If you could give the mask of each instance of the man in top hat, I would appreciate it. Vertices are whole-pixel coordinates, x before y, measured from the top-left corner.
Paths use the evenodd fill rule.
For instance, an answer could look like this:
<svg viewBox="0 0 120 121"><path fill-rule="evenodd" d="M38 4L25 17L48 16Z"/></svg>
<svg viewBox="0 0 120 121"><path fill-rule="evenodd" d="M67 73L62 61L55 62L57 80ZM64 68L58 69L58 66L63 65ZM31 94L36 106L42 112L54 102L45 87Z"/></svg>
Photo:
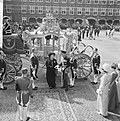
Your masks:
<svg viewBox="0 0 120 121"><path fill-rule="evenodd" d="M6 64L3 58L3 53L4 52L0 51L0 90L8 90L6 89L8 88L3 86L3 82L6 70Z"/></svg>
<svg viewBox="0 0 120 121"><path fill-rule="evenodd" d="M21 121L27 121L31 118L29 117L27 117L28 106L30 102L30 96L31 98L33 97L32 94L32 82L29 77L28 69L24 68L23 70L22 68L22 76L16 79L15 88L17 92L16 100L18 105L19 119Z"/></svg>
<svg viewBox="0 0 120 121"><path fill-rule="evenodd" d="M62 63L58 66L62 67L63 77L63 87L61 88L65 88L65 91L68 91L68 74L69 70L68 72L70 65L70 58L67 57L66 51L63 51L62 49L61 53L63 57L63 59Z"/></svg>
<svg viewBox="0 0 120 121"><path fill-rule="evenodd" d="M93 59L92 61L93 65L94 78L93 82L90 83L95 84L99 83L98 82L98 77L100 73L99 69L100 65L100 55L98 54L98 50L99 49L95 48Z"/></svg>
<svg viewBox="0 0 120 121"><path fill-rule="evenodd" d="M34 82L37 78L38 79L37 73L38 71L39 63L38 59L35 54L35 48L32 48L32 52L30 58L31 61L30 70L31 77L33 81L33 85L32 83L33 87L33 90L37 90L39 88L35 86Z"/></svg>

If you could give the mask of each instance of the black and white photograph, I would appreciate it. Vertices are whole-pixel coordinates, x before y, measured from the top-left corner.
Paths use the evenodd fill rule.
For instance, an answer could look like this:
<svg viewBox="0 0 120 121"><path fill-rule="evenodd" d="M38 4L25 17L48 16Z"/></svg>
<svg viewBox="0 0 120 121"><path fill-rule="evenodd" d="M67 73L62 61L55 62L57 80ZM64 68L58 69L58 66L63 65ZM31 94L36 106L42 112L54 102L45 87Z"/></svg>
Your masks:
<svg viewBox="0 0 120 121"><path fill-rule="evenodd" d="M0 0L0 121L120 121L120 0Z"/></svg>

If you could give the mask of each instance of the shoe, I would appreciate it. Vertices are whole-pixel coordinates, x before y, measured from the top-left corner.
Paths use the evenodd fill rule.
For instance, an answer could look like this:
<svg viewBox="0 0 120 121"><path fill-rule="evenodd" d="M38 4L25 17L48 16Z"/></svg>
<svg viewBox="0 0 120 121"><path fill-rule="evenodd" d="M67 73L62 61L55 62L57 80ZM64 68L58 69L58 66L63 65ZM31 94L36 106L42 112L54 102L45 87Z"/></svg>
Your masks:
<svg viewBox="0 0 120 121"><path fill-rule="evenodd" d="M59 87L63 89L66 87L62 86L64 87Z"/></svg>
<svg viewBox="0 0 120 121"><path fill-rule="evenodd" d="M30 119L30 117L27 117L26 121L29 121Z"/></svg>
<svg viewBox="0 0 120 121"><path fill-rule="evenodd" d="M68 88L66 88L65 91L68 91Z"/></svg>
<svg viewBox="0 0 120 121"><path fill-rule="evenodd" d="M33 88L33 90L38 90L38 87L34 87L36 88Z"/></svg>
<svg viewBox="0 0 120 121"><path fill-rule="evenodd" d="M74 86L71 85L68 87L73 88L75 86L73 85Z"/></svg>
<svg viewBox="0 0 120 121"><path fill-rule="evenodd" d="M3 87L5 88L0 88L0 90L7 90L7 87Z"/></svg>

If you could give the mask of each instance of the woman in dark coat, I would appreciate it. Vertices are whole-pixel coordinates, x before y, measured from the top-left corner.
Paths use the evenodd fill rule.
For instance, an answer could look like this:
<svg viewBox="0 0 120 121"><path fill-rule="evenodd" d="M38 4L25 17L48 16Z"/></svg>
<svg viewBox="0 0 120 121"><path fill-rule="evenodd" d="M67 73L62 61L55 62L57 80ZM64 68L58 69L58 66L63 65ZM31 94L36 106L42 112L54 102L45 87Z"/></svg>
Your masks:
<svg viewBox="0 0 120 121"><path fill-rule="evenodd" d="M113 70L113 72L111 74L112 78L111 79L110 86L109 99L108 111L115 111L115 110L118 106L118 98L117 89L116 80L118 76L117 69L116 71L117 67L117 66L118 65L113 63L111 67Z"/></svg>
<svg viewBox="0 0 120 121"><path fill-rule="evenodd" d="M50 53L49 56L49 58L46 62L46 66L47 70L46 71L46 76L47 82L49 86L50 89L57 87L56 86L55 80L56 76L56 71L55 67L57 64L57 60L53 57L55 57L55 53Z"/></svg>

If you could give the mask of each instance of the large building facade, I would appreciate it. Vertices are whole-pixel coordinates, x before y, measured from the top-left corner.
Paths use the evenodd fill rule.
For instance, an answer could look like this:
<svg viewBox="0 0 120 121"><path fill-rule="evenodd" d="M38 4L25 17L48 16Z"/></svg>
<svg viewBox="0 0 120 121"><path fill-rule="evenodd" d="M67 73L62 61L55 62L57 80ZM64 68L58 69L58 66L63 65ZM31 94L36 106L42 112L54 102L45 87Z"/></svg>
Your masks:
<svg viewBox="0 0 120 121"><path fill-rule="evenodd" d="M100 23L101 24L105 24L106 22L112 24L110 23L119 24L120 22L120 0L4 0L4 4L3 2L4 7L4 11L3 15L5 16L9 16L11 19L11 20L21 23L25 21L30 22L28 21L32 21L41 22L41 19L46 16L46 12L48 12L52 13L54 17L58 18L60 21L60 19L64 20L63 19L77 21L81 22L87 19L88 20L93 20Z"/></svg>

